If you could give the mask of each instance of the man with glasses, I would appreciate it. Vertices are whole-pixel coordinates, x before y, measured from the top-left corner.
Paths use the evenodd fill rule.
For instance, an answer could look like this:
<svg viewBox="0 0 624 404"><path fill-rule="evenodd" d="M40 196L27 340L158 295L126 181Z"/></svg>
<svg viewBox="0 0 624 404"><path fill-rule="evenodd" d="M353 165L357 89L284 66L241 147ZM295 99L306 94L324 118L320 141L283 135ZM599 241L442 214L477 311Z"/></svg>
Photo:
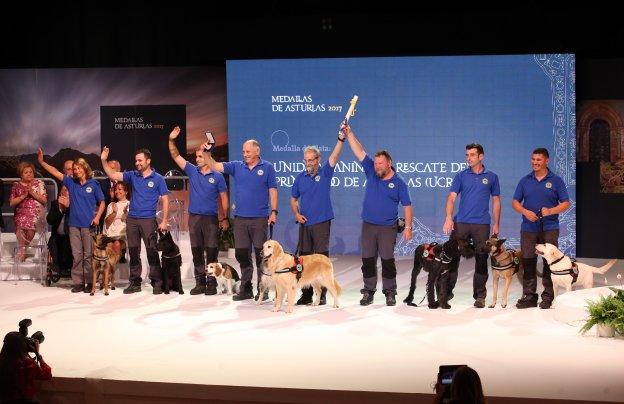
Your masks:
<svg viewBox="0 0 624 404"><path fill-rule="evenodd" d="M345 139L344 133L340 132L335 146L325 165L320 164L321 155L319 149L315 146L307 146L303 151L305 170L297 176L291 190L291 209L300 228L298 245L299 255L322 254L329 257L329 244L331 221L334 217L330 195L331 182L334 174L334 169L342 150ZM312 303L313 291L312 287L302 288L302 294L296 305L306 305ZM320 300L321 305L326 304L326 288L322 288Z"/></svg>

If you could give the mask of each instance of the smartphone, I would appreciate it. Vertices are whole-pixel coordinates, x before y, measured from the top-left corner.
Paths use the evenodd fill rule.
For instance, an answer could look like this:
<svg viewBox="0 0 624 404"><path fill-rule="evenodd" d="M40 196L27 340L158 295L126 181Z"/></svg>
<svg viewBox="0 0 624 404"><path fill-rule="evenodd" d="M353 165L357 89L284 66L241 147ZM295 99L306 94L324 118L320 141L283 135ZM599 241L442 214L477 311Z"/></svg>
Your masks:
<svg viewBox="0 0 624 404"><path fill-rule="evenodd" d="M439 379L441 384L445 385L449 385L451 384L456 370L460 367L466 365L443 365L439 366Z"/></svg>
<svg viewBox="0 0 624 404"><path fill-rule="evenodd" d="M211 132L212 131L209 131L205 132L205 133L207 140L207 142L211 144L215 144L216 143L214 138Z"/></svg>

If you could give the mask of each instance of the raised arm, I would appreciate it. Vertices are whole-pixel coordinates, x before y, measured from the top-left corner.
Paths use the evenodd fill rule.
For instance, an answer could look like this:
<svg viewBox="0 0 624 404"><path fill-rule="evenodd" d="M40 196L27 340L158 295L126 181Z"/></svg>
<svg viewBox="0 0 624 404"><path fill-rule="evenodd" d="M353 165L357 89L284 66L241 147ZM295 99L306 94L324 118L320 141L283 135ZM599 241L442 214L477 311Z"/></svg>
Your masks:
<svg viewBox="0 0 624 404"><path fill-rule="evenodd" d="M109 148L105 146L102 150L101 157L102 166L106 174L109 178L110 179L114 181L123 181L123 173L116 171L112 169L108 166L107 161L109 154Z"/></svg>
<svg viewBox="0 0 624 404"><path fill-rule="evenodd" d="M42 148L38 148L37 154L37 158L40 165L49 173L55 178L59 181L63 181L63 179L64 175L58 170L56 168L49 164L44 161L43 152Z"/></svg>
<svg viewBox="0 0 624 404"><path fill-rule="evenodd" d="M205 141L201 146L203 153L204 158L204 162L208 165L210 169L223 173L224 171L224 167L222 163L215 161L212 157L211 153L212 149L212 145Z"/></svg>
<svg viewBox="0 0 624 404"><path fill-rule="evenodd" d="M331 167L335 167L336 164L342 151L344 144L345 138L344 134L340 131L337 142L331 154L328 159L328 162Z"/></svg>
<svg viewBox="0 0 624 404"><path fill-rule="evenodd" d="M345 125L341 131L341 132L345 133L351 149L354 154L358 160L358 161L362 162L366 156L366 152L349 125Z"/></svg>
<svg viewBox="0 0 624 404"><path fill-rule="evenodd" d="M181 130L179 126L176 126L169 135L168 146L171 155L174 160L179 167L184 170L187 161L180 154L175 144L175 140L179 135Z"/></svg>

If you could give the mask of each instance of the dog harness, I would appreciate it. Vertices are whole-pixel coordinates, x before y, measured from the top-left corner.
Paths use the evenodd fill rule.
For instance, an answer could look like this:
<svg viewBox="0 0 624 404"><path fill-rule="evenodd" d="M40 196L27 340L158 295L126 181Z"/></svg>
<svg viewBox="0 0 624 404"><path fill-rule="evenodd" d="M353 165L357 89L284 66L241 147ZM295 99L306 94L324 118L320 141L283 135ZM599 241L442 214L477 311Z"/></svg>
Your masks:
<svg viewBox="0 0 624 404"><path fill-rule="evenodd" d="M434 248L439 244L436 242L433 243L424 245L424 250L422 254L422 257L429 261L433 260L435 257L435 253Z"/></svg>
<svg viewBox="0 0 624 404"><path fill-rule="evenodd" d="M577 281L579 273L577 264L575 259L571 259L572 263L572 268L570 268L565 270L561 270L553 271L555 270L550 270L551 274L556 275L568 275L572 276L572 284L573 284ZM550 264L551 265L555 264L563 259L563 257L559 259Z"/></svg>
<svg viewBox="0 0 624 404"><path fill-rule="evenodd" d="M292 255L293 259L294 259L295 265L280 270L276 270L275 273L276 274L288 273L292 273L296 275L297 282L298 281L299 281L301 277L302 272L304 268L303 265L303 258L295 255Z"/></svg>
<svg viewBox="0 0 624 404"><path fill-rule="evenodd" d="M517 255L516 250L510 249L506 250L511 258L510 262L506 264L500 264L493 254L490 258L491 267L493 270L497 270L501 271L515 267L514 274L516 274L519 269L520 259Z"/></svg>

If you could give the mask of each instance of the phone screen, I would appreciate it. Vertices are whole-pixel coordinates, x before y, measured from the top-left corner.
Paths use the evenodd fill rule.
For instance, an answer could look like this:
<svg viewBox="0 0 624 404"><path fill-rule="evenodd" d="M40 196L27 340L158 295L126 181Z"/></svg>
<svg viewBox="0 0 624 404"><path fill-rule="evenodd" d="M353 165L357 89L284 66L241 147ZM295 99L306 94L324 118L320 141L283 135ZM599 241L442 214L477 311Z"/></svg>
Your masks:
<svg viewBox="0 0 624 404"><path fill-rule="evenodd" d="M208 130L205 134L208 142L209 143L213 144L216 143L214 138L211 132L209 131Z"/></svg>
<svg viewBox="0 0 624 404"><path fill-rule="evenodd" d="M439 367L440 381L443 385L450 385L452 382L454 374L457 369L464 365L442 365Z"/></svg>

